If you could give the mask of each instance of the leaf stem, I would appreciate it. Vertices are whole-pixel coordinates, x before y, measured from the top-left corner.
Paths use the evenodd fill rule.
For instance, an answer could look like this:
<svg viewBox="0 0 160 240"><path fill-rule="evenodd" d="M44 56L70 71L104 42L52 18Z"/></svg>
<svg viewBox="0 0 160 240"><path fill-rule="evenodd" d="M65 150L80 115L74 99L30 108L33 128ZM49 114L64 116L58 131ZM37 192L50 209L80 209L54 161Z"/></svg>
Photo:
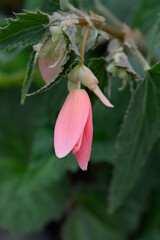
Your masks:
<svg viewBox="0 0 160 240"><path fill-rule="evenodd" d="M84 59L85 48L87 40L87 39L89 32L89 27L90 29L89 24L87 24L85 28L83 37L81 47L80 53L81 57L81 60L79 64L82 65L83 65Z"/></svg>

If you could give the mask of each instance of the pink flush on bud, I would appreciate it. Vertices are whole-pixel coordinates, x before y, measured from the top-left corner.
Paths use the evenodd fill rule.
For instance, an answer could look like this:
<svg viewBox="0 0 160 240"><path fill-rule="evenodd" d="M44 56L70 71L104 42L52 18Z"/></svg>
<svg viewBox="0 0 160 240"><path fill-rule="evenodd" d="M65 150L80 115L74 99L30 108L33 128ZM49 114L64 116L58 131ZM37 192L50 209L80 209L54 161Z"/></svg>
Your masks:
<svg viewBox="0 0 160 240"><path fill-rule="evenodd" d="M62 158L66 156L71 151L76 156L79 166L83 170L87 170L88 163L90 158L92 142L93 134L92 111L91 103L88 95L86 91L81 89L77 89L70 92L66 99L64 104L58 116L55 127L54 134L54 142L55 152L58 158Z"/></svg>
<svg viewBox="0 0 160 240"><path fill-rule="evenodd" d="M59 72L61 68L61 66L65 63L66 59L66 54L67 50L66 46L66 42L65 38L61 39L60 36L61 32L62 34L60 27L55 27L50 27L50 31L52 35L52 36L48 41L42 48L42 44L38 44L33 47L35 51L39 51L39 58L38 62L40 71L43 78L46 83L50 83L49 82L54 80Z"/></svg>
<svg viewBox="0 0 160 240"><path fill-rule="evenodd" d="M55 56L49 55L48 56L42 57L40 57L38 62L40 71L43 78L46 83L48 83L53 80L54 80L54 79L57 75L61 68L61 66L62 66L65 59L63 58L59 59L59 60L58 62L55 58Z"/></svg>

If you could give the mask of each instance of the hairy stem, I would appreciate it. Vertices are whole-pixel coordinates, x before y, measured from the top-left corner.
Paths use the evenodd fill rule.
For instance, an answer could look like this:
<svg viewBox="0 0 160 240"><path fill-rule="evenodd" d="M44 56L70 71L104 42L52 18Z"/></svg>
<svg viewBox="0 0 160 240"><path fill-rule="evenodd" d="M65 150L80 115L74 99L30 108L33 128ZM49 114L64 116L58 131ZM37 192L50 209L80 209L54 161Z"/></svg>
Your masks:
<svg viewBox="0 0 160 240"><path fill-rule="evenodd" d="M82 41L80 53L81 57L80 65L83 65L84 58L85 48L87 40L87 39L89 32L89 28L90 28L88 24L87 24L85 28Z"/></svg>

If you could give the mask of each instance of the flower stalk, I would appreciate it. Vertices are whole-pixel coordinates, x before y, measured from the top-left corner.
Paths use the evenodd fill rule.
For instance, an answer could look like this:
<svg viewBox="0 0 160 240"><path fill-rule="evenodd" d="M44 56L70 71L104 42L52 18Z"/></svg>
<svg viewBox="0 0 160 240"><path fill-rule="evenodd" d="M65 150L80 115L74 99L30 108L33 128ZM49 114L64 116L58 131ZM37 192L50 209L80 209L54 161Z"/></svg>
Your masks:
<svg viewBox="0 0 160 240"><path fill-rule="evenodd" d="M84 59L85 48L88 36L89 32L89 27L90 29L89 24L87 24L85 28L83 37L81 47L80 53L81 57L81 60L79 64L82 65L83 65Z"/></svg>

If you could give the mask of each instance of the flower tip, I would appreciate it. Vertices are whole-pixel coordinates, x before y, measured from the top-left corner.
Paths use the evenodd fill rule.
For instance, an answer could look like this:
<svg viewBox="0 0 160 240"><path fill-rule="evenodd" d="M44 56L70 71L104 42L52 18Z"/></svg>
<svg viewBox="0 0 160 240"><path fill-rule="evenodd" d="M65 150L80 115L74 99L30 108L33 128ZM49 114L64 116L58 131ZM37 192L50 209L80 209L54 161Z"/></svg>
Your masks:
<svg viewBox="0 0 160 240"><path fill-rule="evenodd" d="M114 108L114 104L113 106L108 100L108 104L106 104L107 107Z"/></svg>
<svg viewBox="0 0 160 240"><path fill-rule="evenodd" d="M88 167L88 163L84 165L79 165L80 169L83 171L87 171Z"/></svg>
<svg viewBox="0 0 160 240"><path fill-rule="evenodd" d="M101 90L97 84L96 87L93 89L92 90L95 94L101 101L105 106L112 108L114 107L106 97Z"/></svg>
<svg viewBox="0 0 160 240"><path fill-rule="evenodd" d="M66 156L67 155L65 151L63 151L63 150L60 145L59 147L57 144L55 144L56 141L54 141L54 143L55 154L58 158L62 158Z"/></svg>

